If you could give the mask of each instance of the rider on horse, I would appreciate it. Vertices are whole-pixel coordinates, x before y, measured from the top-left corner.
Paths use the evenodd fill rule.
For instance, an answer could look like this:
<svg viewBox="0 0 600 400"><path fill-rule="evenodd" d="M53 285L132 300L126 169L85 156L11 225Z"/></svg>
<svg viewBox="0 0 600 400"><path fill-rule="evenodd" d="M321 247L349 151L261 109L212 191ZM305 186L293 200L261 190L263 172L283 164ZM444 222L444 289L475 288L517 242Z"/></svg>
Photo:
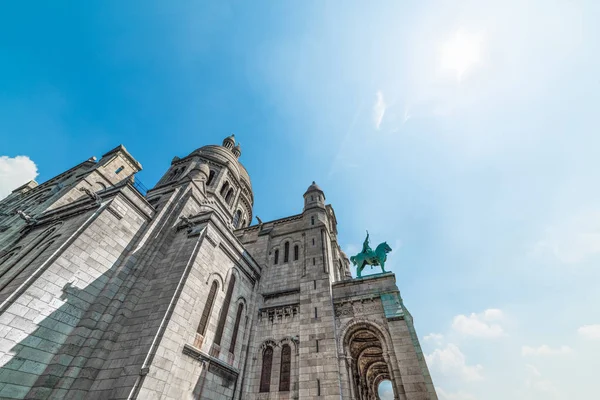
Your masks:
<svg viewBox="0 0 600 400"><path fill-rule="evenodd" d="M369 245L369 234L367 229L367 235L363 243L362 253L366 255L371 255L373 251L372 250Z"/></svg>
<svg viewBox="0 0 600 400"><path fill-rule="evenodd" d="M357 277L360 278L363 268L367 265L376 266L380 266L383 274L385 271L385 262L387 259L387 253L391 252L392 250L386 242L380 243L375 250L372 250L369 245L369 234L367 230L367 235L363 243L362 251L354 256L350 257L350 261L357 267Z"/></svg>

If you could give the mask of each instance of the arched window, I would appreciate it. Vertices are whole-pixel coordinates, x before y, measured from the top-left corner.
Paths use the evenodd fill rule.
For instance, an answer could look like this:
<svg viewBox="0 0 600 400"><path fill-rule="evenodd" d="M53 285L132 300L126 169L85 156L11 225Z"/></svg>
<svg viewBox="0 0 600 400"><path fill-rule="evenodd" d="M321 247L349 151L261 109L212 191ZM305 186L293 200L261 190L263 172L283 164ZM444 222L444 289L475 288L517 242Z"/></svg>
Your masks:
<svg viewBox="0 0 600 400"><path fill-rule="evenodd" d="M214 170L210 170L209 176L207 182L206 181L206 186L210 186L214 179L215 173L215 171Z"/></svg>
<svg viewBox="0 0 600 400"><path fill-rule="evenodd" d="M215 335L214 344L220 345L223 333L225 323L226 323L228 311L236 279L235 275L232 274L228 287L225 299L222 306L220 318L217 327Z"/></svg>
<svg viewBox="0 0 600 400"><path fill-rule="evenodd" d="M243 303L239 303L238 309L234 326L231 343L229 351L231 354L235 354L235 349L238 332L241 319L241 318L243 314L243 307L244 307Z"/></svg>
<svg viewBox="0 0 600 400"><path fill-rule="evenodd" d="M311 216L311 225L314 225L315 221L315 220L314 216Z"/></svg>
<svg viewBox="0 0 600 400"><path fill-rule="evenodd" d="M21 256L19 260L11 265L7 265L6 270L2 271L0 278L0 291L2 291L6 288L22 273L30 266L35 264L38 259L45 253L48 248L54 244L56 240L61 235L58 235L39 245L39 248L36 248L36 253L31 259L21 263L22 264L17 266L18 261L23 261L24 258L29 252ZM45 262L47 258L42 259L41 263Z"/></svg>
<svg viewBox="0 0 600 400"><path fill-rule="evenodd" d="M270 392L270 384L272 364L273 348L268 346L263 352L262 368L261 372L260 387L259 392Z"/></svg>
<svg viewBox="0 0 600 400"><path fill-rule="evenodd" d="M17 247L12 249L0 257L0 265L1 265L6 262L17 253L20 251L21 247Z"/></svg>
<svg viewBox="0 0 600 400"><path fill-rule="evenodd" d="M10 251L6 253L2 256L0 258L0 276L4 275L4 272L7 272L2 270L5 269L1 267L4 264L8 264L12 257L16 255L21 249L21 247L17 247L10 250ZM8 270L9 266L6 266L7 270Z"/></svg>
<svg viewBox="0 0 600 400"><path fill-rule="evenodd" d="M291 361L291 348L288 344L282 345L281 355L280 378L279 387L279 391L286 392L290 390L290 383Z"/></svg>
<svg viewBox="0 0 600 400"><path fill-rule="evenodd" d="M279 258L279 250L277 250L279 249L275 250L274 259L274 263L275 265L278 264Z"/></svg>
<svg viewBox="0 0 600 400"><path fill-rule="evenodd" d="M234 229L235 228L239 228L239 225L241 217L241 211L239 210L238 209L234 215L233 222Z"/></svg>
<svg viewBox="0 0 600 400"><path fill-rule="evenodd" d="M176 169L172 171L167 180L168 182L174 180L176 176L178 173L178 169Z"/></svg>
<svg viewBox="0 0 600 400"><path fill-rule="evenodd" d="M10 256L11 260L9 262L8 257L2 261L7 263L4 269L0 271L0 279L5 274L15 265L21 261L33 251L46 242L50 240L54 241L59 235L49 239L52 234L57 231L62 224L62 222L59 222L38 235L34 240L23 249L16 253L16 257ZM38 252L34 259L38 257L41 254ZM28 265L34 260L29 260L26 265ZM49 246L46 246L43 251Z"/></svg>
<svg viewBox="0 0 600 400"><path fill-rule="evenodd" d="M217 281L214 281L212 285L206 302L204 308L199 325L197 331L198 334L203 335L205 334L211 312L218 287Z"/></svg>
<svg viewBox="0 0 600 400"><path fill-rule="evenodd" d="M285 242L284 247L284 263L288 262L289 258L289 242Z"/></svg>
<svg viewBox="0 0 600 400"><path fill-rule="evenodd" d="M299 247L300 246L296 245L294 247L294 261L297 261L299 258Z"/></svg>
<svg viewBox="0 0 600 400"><path fill-rule="evenodd" d="M220 195L223 197L225 197L226 194L228 189L229 189L229 183L226 181L223 185L220 191Z"/></svg>
<svg viewBox="0 0 600 400"><path fill-rule="evenodd" d="M229 204L232 198L233 194L233 188L230 188L225 197L225 201Z"/></svg>

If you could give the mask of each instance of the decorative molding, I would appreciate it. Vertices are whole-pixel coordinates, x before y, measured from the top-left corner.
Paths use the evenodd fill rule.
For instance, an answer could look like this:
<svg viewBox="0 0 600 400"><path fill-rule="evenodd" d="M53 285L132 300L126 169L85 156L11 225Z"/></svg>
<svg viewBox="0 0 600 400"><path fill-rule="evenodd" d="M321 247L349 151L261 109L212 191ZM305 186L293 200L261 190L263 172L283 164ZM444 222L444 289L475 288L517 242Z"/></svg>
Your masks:
<svg viewBox="0 0 600 400"><path fill-rule="evenodd" d="M210 235L207 234L206 237L207 241L214 247L217 247L218 245L217 241Z"/></svg>
<svg viewBox="0 0 600 400"><path fill-rule="evenodd" d="M258 316L259 322L264 321L268 321L272 323L278 323L286 321L290 318L296 317L299 313L299 303L293 303L295 304L290 304L264 308L259 309Z"/></svg>
<svg viewBox="0 0 600 400"><path fill-rule="evenodd" d="M271 347L275 348L279 347L279 343L273 339L267 339L261 344L260 348L261 352L265 350L267 347Z"/></svg>
<svg viewBox="0 0 600 400"><path fill-rule="evenodd" d="M334 313L336 318L347 318L369 314L377 313L382 314L384 310L381 302L377 296L372 298L354 299L347 301L336 303L334 305Z"/></svg>
<svg viewBox="0 0 600 400"><path fill-rule="evenodd" d="M188 344L184 344L182 351L183 354L188 356L200 362L209 364L209 372L214 373L220 376L225 379L231 377L235 380L239 374L239 370L221 360L210 355L205 353L199 349Z"/></svg>
<svg viewBox="0 0 600 400"><path fill-rule="evenodd" d="M297 356L299 353L299 336L297 335L295 336L287 336L281 339L279 343L282 347L285 343L286 344L292 343L294 345L295 353Z"/></svg>
<svg viewBox="0 0 600 400"><path fill-rule="evenodd" d="M274 224L280 224L296 220L299 220L303 218L303 214L300 214L293 216L277 220L271 222Z"/></svg>
<svg viewBox="0 0 600 400"><path fill-rule="evenodd" d="M112 214L119 220L121 220L123 217L120 213L113 208L114 207L109 206L108 208L107 206L107 211L108 211Z"/></svg>
<svg viewBox="0 0 600 400"><path fill-rule="evenodd" d="M273 292L267 293L262 294L262 295L265 301L266 300L271 299L283 296L291 295L292 294L296 294L300 292L300 288L292 288L294 289L290 289Z"/></svg>

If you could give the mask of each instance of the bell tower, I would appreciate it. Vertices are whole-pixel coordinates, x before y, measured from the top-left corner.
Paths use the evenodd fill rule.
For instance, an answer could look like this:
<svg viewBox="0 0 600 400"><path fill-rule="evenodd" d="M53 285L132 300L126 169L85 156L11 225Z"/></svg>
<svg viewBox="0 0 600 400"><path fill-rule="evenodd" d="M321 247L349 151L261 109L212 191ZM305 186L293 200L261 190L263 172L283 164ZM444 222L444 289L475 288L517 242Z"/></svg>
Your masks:
<svg viewBox="0 0 600 400"><path fill-rule="evenodd" d="M304 194L304 210L305 212L310 209L317 208L325 209L325 197L324 193L320 187L313 181Z"/></svg>

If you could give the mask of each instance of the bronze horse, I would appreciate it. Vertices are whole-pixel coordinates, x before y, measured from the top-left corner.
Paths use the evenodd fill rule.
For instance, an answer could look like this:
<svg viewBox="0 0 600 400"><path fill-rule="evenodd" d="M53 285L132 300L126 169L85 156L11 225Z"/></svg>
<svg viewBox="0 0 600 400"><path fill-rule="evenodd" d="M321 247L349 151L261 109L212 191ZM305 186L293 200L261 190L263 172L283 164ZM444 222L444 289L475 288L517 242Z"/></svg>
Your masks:
<svg viewBox="0 0 600 400"><path fill-rule="evenodd" d="M392 250L387 243L388 242L383 242L378 245L374 251L369 249L366 253L362 252L354 256L350 257L350 261L357 267L357 278L360 278L362 271L366 265L381 266L382 270L382 273L385 272L385 262L387 259L387 253L391 252Z"/></svg>

